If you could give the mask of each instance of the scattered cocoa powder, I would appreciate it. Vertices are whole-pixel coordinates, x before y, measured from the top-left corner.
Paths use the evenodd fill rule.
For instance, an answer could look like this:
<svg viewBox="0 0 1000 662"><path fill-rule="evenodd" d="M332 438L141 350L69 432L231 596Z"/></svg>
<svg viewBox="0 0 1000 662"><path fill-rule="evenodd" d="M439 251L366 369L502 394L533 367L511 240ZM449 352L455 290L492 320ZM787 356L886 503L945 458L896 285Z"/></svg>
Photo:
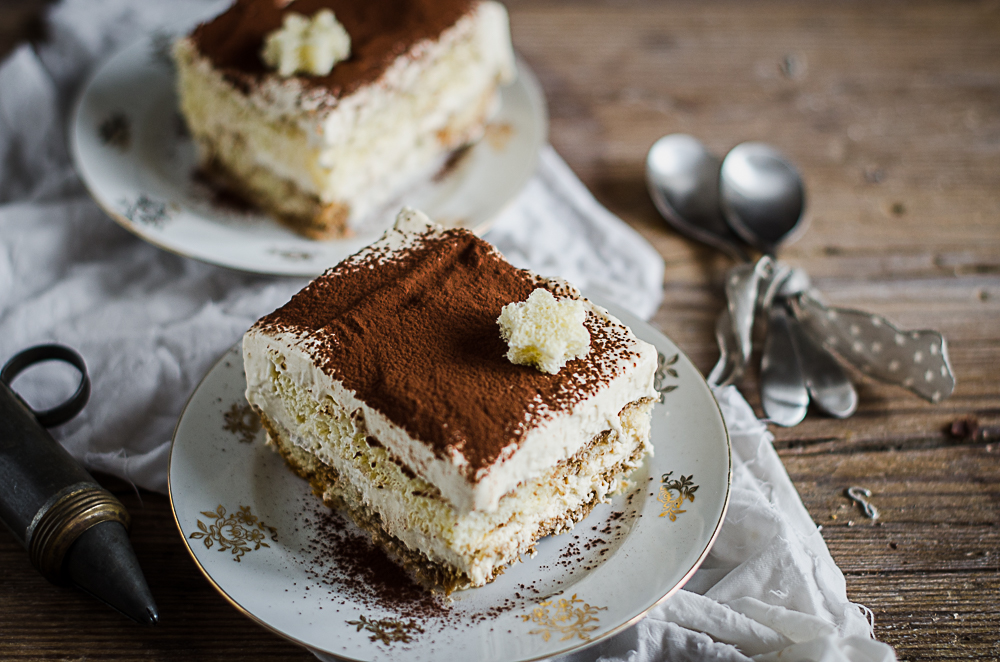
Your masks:
<svg viewBox="0 0 1000 662"><path fill-rule="evenodd" d="M384 610L393 614L393 618L419 623L422 631L429 634L473 625L494 619L510 611L525 609L564 590L562 582L549 586L544 593L539 587L540 578L527 584L518 584L512 598L505 598L501 602L482 611L470 613L461 609L453 609L447 599L420 586L395 562L371 542L370 537L339 513L308 499L301 515L300 526L311 533L300 560L316 586L301 586L301 590L326 589L333 605L353 604L371 610ZM562 570L567 577L594 569L604 562L606 555L625 533L617 532L611 540L591 539L581 544L577 534L562 548L553 567L539 564L538 571ZM607 521L623 521L630 511L614 511L608 516Z"/></svg>
<svg viewBox="0 0 1000 662"><path fill-rule="evenodd" d="M393 611L403 618L415 618L442 617L449 610L443 599L414 582L399 565L373 544L368 536L335 511L320 507L304 514L304 524L310 534L305 556L308 564L305 569L320 585L328 588L331 596L336 596L342 601L349 601L371 608L379 608Z"/></svg>

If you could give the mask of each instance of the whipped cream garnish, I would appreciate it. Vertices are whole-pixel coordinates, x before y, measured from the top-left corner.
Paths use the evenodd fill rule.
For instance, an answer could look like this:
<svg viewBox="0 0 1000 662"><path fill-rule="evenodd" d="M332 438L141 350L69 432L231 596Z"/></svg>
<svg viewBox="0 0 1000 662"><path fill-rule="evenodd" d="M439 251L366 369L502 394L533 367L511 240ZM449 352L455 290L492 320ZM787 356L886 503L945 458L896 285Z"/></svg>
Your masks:
<svg viewBox="0 0 1000 662"><path fill-rule="evenodd" d="M404 205L397 215L394 224L394 229L404 232L418 233L423 232L432 227L443 229L441 226L435 223L423 212Z"/></svg>
<svg viewBox="0 0 1000 662"><path fill-rule="evenodd" d="M329 74L334 65L350 56L351 40L343 25L337 21L332 11L323 8L310 19L301 14L292 12L286 15L281 28L266 35L261 56L266 64L277 71L280 76L287 77L297 73L303 73L320 76Z"/></svg>
<svg viewBox="0 0 1000 662"><path fill-rule="evenodd" d="M543 372L555 375L569 360L583 357L589 352L590 336L584 325L586 314L584 303L580 300L568 299L558 300L545 288L534 289L526 301L505 305L498 319L502 337L509 347L506 357L514 364L531 365Z"/></svg>

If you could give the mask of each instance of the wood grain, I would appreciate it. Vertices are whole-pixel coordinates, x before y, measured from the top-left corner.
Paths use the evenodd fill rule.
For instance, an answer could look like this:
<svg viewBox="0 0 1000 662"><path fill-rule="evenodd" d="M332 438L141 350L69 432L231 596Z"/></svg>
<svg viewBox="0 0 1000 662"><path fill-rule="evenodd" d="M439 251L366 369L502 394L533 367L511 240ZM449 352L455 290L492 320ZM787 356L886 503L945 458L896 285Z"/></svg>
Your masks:
<svg viewBox="0 0 1000 662"><path fill-rule="evenodd" d="M584 0L510 0L514 44L542 81L551 114L551 142L601 201L645 236L666 259L665 297L654 321L706 372L717 358L712 331L721 300L720 285L727 259L672 232L661 222L644 189L643 167L646 150L661 134L694 133L720 155L742 140L763 140L778 146L798 164L807 183L809 227L799 240L781 250L782 259L807 269L829 304L879 312L903 328L936 328L946 335L958 385L952 398L935 407L896 387L879 384L859 376L861 405L854 418L838 422L813 413L797 428L772 430L787 469L847 579L848 596L874 610L877 637L893 645L902 660L1000 659L1000 377L1000 1L868 2ZM71 590L55 588L35 574L9 534L0 531L0 659L312 659L308 654L252 623L215 594L186 555L162 495L123 493L133 515L135 547L164 613L161 627L143 630ZM40 2L20 1L0 7L0 52L27 35ZM874 525L843 494L851 484L870 488L882 516ZM754 379L741 385L752 405L759 403Z"/></svg>

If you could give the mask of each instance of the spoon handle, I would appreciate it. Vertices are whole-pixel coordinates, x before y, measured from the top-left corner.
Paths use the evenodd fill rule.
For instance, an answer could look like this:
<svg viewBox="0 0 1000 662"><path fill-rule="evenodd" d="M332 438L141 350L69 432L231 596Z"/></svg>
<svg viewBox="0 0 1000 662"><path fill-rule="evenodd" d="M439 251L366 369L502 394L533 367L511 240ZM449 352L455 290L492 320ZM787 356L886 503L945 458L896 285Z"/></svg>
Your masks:
<svg viewBox="0 0 1000 662"><path fill-rule="evenodd" d="M945 338L934 330L902 331L880 316L855 310L827 307L804 291L793 299L795 313L809 334L827 348L868 375L884 382L900 385L935 404L951 394L955 387L955 378L948 359Z"/></svg>
<svg viewBox="0 0 1000 662"><path fill-rule="evenodd" d="M725 287L727 306L720 315L716 324L716 336L720 349L720 359L707 378L710 383L722 386L734 383L741 378L749 361L752 349L751 336L760 288L773 275L774 263L772 258L766 256L752 264L742 264L730 269L727 274Z"/></svg>
<svg viewBox="0 0 1000 662"><path fill-rule="evenodd" d="M793 346L802 368L810 399L819 409L836 418L846 418L855 413L858 405L858 397L857 392L849 377L835 357L806 331L803 324L793 314L789 318ZM784 305L783 301L775 305Z"/></svg>
<svg viewBox="0 0 1000 662"><path fill-rule="evenodd" d="M789 314L783 303L779 301L769 308L767 332L763 349L760 372L760 385L762 406L767 417L775 423L785 427L795 426L803 420L807 412L809 401L809 395L806 381L793 341L793 329L794 319Z"/></svg>
<svg viewBox="0 0 1000 662"><path fill-rule="evenodd" d="M742 360L728 308L724 308L720 313L716 321L715 329L716 339L720 349L720 356L716 364L707 377L707 382L712 385L723 386L734 384L742 375L746 365Z"/></svg>

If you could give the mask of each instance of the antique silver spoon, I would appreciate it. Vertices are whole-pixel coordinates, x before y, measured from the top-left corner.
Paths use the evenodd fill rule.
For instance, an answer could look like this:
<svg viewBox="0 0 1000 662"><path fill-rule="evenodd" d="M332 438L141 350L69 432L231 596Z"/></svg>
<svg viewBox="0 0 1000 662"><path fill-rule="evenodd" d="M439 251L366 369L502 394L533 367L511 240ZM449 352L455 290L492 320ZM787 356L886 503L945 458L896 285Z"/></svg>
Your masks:
<svg viewBox="0 0 1000 662"><path fill-rule="evenodd" d="M750 262L749 256L739 244L739 239L730 228L722 214L719 196L719 184L721 160L707 150L699 140L687 134L671 134L659 139L650 149L647 156L646 171L648 188L654 203L661 214L674 228L684 235L723 251L739 262Z"/></svg>
<svg viewBox="0 0 1000 662"><path fill-rule="evenodd" d="M787 241L801 228L805 199L803 183L797 170L781 153L767 144L756 142L745 142L734 147L723 160L719 175L719 199L724 216L728 224L743 240L766 254L773 255L778 246Z"/></svg>
<svg viewBox="0 0 1000 662"><path fill-rule="evenodd" d="M800 269L793 269L791 275L784 281L778 293L784 306L793 322L791 326L792 344L801 366L811 400L823 411L837 418L847 418L856 411L858 403L857 391L846 372L833 355L822 344L809 334L800 320L796 309L792 304L793 297L804 294L810 287L809 277Z"/></svg>
<svg viewBox="0 0 1000 662"><path fill-rule="evenodd" d="M835 359L803 330L788 304L788 298L808 288L808 277L800 270L791 270L788 274L776 277L772 291L778 294L772 306L767 295L764 302L769 313L768 332L763 350L760 379L762 406L770 419L783 426L795 426L805 417L810 399L823 411L838 418L850 416L857 408L857 393L847 374ZM763 143L747 142L734 147L722 162L719 181L720 201L726 221L740 237L766 254L773 256L779 245L801 230L805 198L802 180L794 166L777 150Z"/></svg>
<svg viewBox="0 0 1000 662"><path fill-rule="evenodd" d="M749 264L749 257L722 216L719 200L719 173L721 161L707 150L697 138L684 134L671 134L658 140L649 150L646 163L647 186L654 204L668 223L683 235L721 250L743 264L730 271L726 284L727 306L717 319L716 334L720 350L720 358L707 379L711 384L724 385L733 383L740 378L750 357L753 320L760 283L770 275L771 261Z"/></svg>

